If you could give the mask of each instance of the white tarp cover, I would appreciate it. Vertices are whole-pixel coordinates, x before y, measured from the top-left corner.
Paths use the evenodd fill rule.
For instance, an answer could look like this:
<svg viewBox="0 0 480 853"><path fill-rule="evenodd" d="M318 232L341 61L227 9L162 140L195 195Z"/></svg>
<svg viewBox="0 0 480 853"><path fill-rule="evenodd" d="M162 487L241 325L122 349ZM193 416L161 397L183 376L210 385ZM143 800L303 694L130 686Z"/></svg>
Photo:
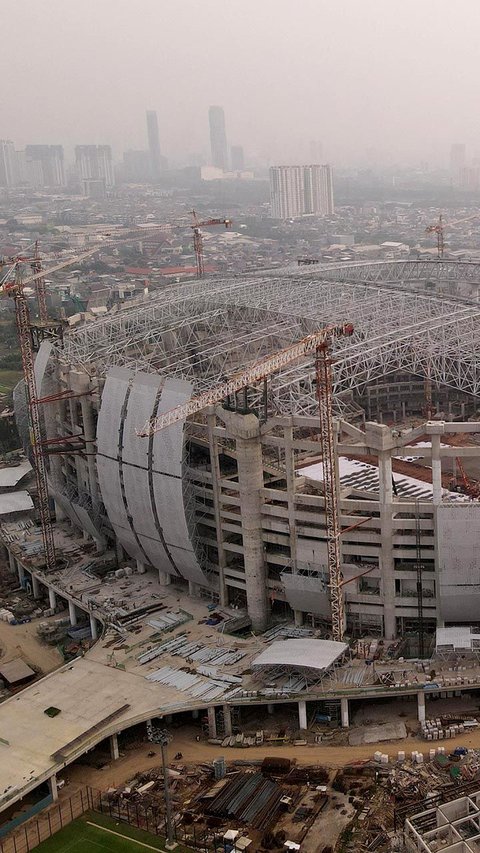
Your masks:
<svg viewBox="0 0 480 853"><path fill-rule="evenodd" d="M348 649L348 645L342 642L305 638L303 639L290 639L274 642L269 646L257 657L252 661L252 668L271 666L274 667L283 666L291 668L319 670L319 672L328 670Z"/></svg>

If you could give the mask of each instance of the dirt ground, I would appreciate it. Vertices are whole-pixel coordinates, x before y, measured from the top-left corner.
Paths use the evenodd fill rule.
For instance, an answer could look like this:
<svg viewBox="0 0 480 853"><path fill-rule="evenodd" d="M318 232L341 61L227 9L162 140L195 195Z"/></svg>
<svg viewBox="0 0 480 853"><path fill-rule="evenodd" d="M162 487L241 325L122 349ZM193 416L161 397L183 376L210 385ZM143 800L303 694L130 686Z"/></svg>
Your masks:
<svg viewBox="0 0 480 853"><path fill-rule="evenodd" d="M329 747L321 744L308 746L266 746L246 748L224 748L194 739L198 729L182 728L173 731L173 739L169 748L170 763L177 751L182 753L182 764L195 765L212 762L214 758L223 755L228 762L240 759L246 761L260 760L271 755L295 759L299 765L312 765L316 764L336 769L352 763L365 761L372 758L375 750L375 745ZM134 749L130 749L115 762L107 765L102 770L84 765L71 765L61 775L73 785L82 785L87 784L97 789L104 790L110 786L119 786L131 779L139 772L159 766L161 761L160 748L144 742ZM413 736L393 743L383 743L380 748L393 759L399 750L404 750L408 753L415 750L426 753L433 744ZM480 749L480 728L474 732L443 742L444 747L453 748L457 746ZM152 749L156 754L149 758L147 753Z"/></svg>
<svg viewBox="0 0 480 853"><path fill-rule="evenodd" d="M22 625L11 625L0 620L0 659L7 661L20 656L25 662L43 674L47 674L56 669L64 662L62 656L56 647L47 646L38 639L36 632L38 624L38 619Z"/></svg>

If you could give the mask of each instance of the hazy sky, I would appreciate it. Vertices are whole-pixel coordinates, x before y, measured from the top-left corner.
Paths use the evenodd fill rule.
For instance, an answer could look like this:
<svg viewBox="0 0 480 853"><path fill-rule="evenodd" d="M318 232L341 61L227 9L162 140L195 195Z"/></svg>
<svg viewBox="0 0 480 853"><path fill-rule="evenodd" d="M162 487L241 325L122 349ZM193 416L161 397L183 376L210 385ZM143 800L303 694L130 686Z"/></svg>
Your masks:
<svg viewBox="0 0 480 853"><path fill-rule="evenodd" d="M480 154L480 0L0 0L1 42L0 138L12 138L19 148L26 143L111 143L118 158L126 147L146 147L145 109L158 110L162 151L171 158L194 151L208 151L208 105L219 104L225 106L228 144L244 144L246 151L270 155L273 161L291 161L307 154L310 139L322 139L327 158L336 164L365 162L366 149L374 149L383 159L414 162L423 159L446 165L451 142L466 142L471 156Z"/></svg>

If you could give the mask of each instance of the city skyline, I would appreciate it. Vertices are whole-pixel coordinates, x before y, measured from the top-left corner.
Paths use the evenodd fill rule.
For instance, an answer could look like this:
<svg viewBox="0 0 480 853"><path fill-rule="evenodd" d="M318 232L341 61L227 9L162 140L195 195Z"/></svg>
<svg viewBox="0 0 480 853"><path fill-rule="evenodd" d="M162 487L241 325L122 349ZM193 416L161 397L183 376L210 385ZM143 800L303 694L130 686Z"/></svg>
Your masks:
<svg viewBox="0 0 480 853"><path fill-rule="evenodd" d="M445 152L454 138L463 140L475 155L480 146L480 134L473 104L476 98L476 34L480 20L480 7L472 0L462 0L439 16L433 0L420 4L406 0L399 11L378 0L365 0L361 5L345 0L332 5L324 0L304 0L300 16L290 0L266 0L260 5L250 1L228 10L216 0L206 0L195 22L195 39L185 29L185 10L176 4L145 0L140 17L126 1L71 0L67 7L59 0L49 0L50 15L44 16L42 4L4 0L2 17L5 31L22 33L23 53L34 55L39 42L55 45L55 50L37 53L35 87L12 39L3 46L1 64L9 78L2 105L1 138L14 138L20 148L33 140L31 114L35 113L35 141L53 145L60 137L67 150L77 142L110 144L116 150L140 149L144 145L143 104L158 112L162 129L162 153L169 159L208 149L208 105L221 103L228 117L229 141L245 145L257 158L268 154L272 162L296 162L309 155L310 140L322 139L326 160L354 164L367 162L367 149L375 149L378 162L416 163L426 159L435 166L445 163ZM294 42L302 44L302 54L286 74L281 58ZM403 61L407 51L422 58L422 74ZM319 32L327 36L328 50L317 51ZM162 30L163 50L158 52L157 33ZM249 42L248 57L241 46Z"/></svg>

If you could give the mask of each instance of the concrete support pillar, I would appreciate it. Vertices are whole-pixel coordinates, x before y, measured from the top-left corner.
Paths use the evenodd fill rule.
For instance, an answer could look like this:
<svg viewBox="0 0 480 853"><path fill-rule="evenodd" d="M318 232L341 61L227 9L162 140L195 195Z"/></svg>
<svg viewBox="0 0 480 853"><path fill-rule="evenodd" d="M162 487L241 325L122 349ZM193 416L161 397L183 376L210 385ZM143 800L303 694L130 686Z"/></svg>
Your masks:
<svg viewBox="0 0 480 853"><path fill-rule="evenodd" d="M303 611L299 610L295 610L294 613L294 623L296 627L301 627L303 626L304 616Z"/></svg>
<svg viewBox="0 0 480 853"><path fill-rule="evenodd" d="M344 697L345 698L341 698L341 723L342 727L347 728L349 727L349 704L348 699Z"/></svg>
<svg viewBox="0 0 480 853"><path fill-rule="evenodd" d="M219 600L221 606L227 606L228 602L228 593L225 580L225 571L227 564L226 553L224 548L221 515L221 475L219 459L218 443L218 439L214 432L216 425L216 418L213 406L207 410L207 420L211 470L212 470L212 492L216 534L217 554L217 558L219 573Z"/></svg>
<svg viewBox="0 0 480 853"><path fill-rule="evenodd" d="M433 434L431 437L431 442L432 458L431 456L432 472L433 500L434 506L442 503L442 473L440 451L440 434Z"/></svg>
<svg viewBox="0 0 480 853"><path fill-rule="evenodd" d="M55 590L51 588L48 588L49 601L49 605L51 609L55 609L57 603Z"/></svg>
<svg viewBox="0 0 480 853"><path fill-rule="evenodd" d="M257 631L265 631L269 620L269 601L267 593L267 569L264 556L262 521L263 487L263 460L259 421L255 415L249 414L244 415L223 410L221 416L227 426L228 434L235 438L241 515L241 523L248 613L252 622L252 628Z"/></svg>
<svg viewBox="0 0 480 853"><path fill-rule="evenodd" d="M71 600L68 601L69 616L70 624L74 627L77 623L77 617L75 605Z"/></svg>
<svg viewBox="0 0 480 853"><path fill-rule="evenodd" d="M192 581L188 581L188 594L193 597L195 597L198 593L198 585Z"/></svg>
<svg viewBox="0 0 480 853"><path fill-rule="evenodd" d="M20 585L23 585L25 578L25 573L23 565L18 561L17 562L17 567L18 577Z"/></svg>
<svg viewBox="0 0 480 853"><path fill-rule="evenodd" d="M232 736L232 727L231 708L228 704L224 704L223 708L224 722L224 732L226 737Z"/></svg>
<svg viewBox="0 0 480 853"><path fill-rule="evenodd" d="M307 730L307 722L306 703L305 699L298 702L299 722L299 730Z"/></svg>
<svg viewBox="0 0 480 853"><path fill-rule="evenodd" d="M114 734L110 736L109 740L110 752L112 761L118 760L119 756L118 734L114 733Z"/></svg>
<svg viewBox="0 0 480 853"><path fill-rule="evenodd" d="M169 573L159 570L158 572L158 576L159 584L163 586L167 586L170 585L171 581L171 576Z"/></svg>
<svg viewBox="0 0 480 853"><path fill-rule="evenodd" d="M215 706L209 706L208 709L208 734L210 739L215 739L217 736L216 713Z"/></svg>
<svg viewBox="0 0 480 853"><path fill-rule="evenodd" d="M58 791L56 775L51 776L48 781L51 795L54 802L58 800Z"/></svg>
<svg viewBox="0 0 480 853"><path fill-rule="evenodd" d="M379 472L379 492L381 535L382 548L381 553L381 590L383 595L384 617L384 631L386 639L393 639L396 635L395 600L395 585L393 547L393 498L391 450L379 450L378 454ZM386 434L391 432L386 425L380 427Z"/></svg>
<svg viewBox="0 0 480 853"><path fill-rule="evenodd" d="M275 707L273 703L269 703L268 705L267 703L267 711L269 715L273 715L274 713Z"/></svg>
<svg viewBox="0 0 480 853"><path fill-rule="evenodd" d="M418 715L418 719L420 723L425 722L426 716L426 712L425 693L422 691L417 692Z"/></svg>
<svg viewBox="0 0 480 853"><path fill-rule="evenodd" d="M199 716L199 713L198 709L194 709L192 712L192 719L197 720Z"/></svg>
<svg viewBox="0 0 480 853"><path fill-rule="evenodd" d="M293 425L289 425L284 428L284 441L285 463L286 479L287 485L289 540L292 565L295 569L297 560L297 535L295 519L295 505L297 481L295 474L295 459L293 451ZM303 614L301 617L301 621L297 623L297 613L301 611L295 611L295 624L299 626L303 625Z"/></svg>
<svg viewBox="0 0 480 853"><path fill-rule="evenodd" d="M91 631L92 639L95 640L98 638L98 623L96 619L93 615L90 615L90 627Z"/></svg>
<svg viewBox="0 0 480 853"><path fill-rule="evenodd" d="M32 574L31 576L33 597L36 599L40 598L40 584L38 579L36 576Z"/></svg>

